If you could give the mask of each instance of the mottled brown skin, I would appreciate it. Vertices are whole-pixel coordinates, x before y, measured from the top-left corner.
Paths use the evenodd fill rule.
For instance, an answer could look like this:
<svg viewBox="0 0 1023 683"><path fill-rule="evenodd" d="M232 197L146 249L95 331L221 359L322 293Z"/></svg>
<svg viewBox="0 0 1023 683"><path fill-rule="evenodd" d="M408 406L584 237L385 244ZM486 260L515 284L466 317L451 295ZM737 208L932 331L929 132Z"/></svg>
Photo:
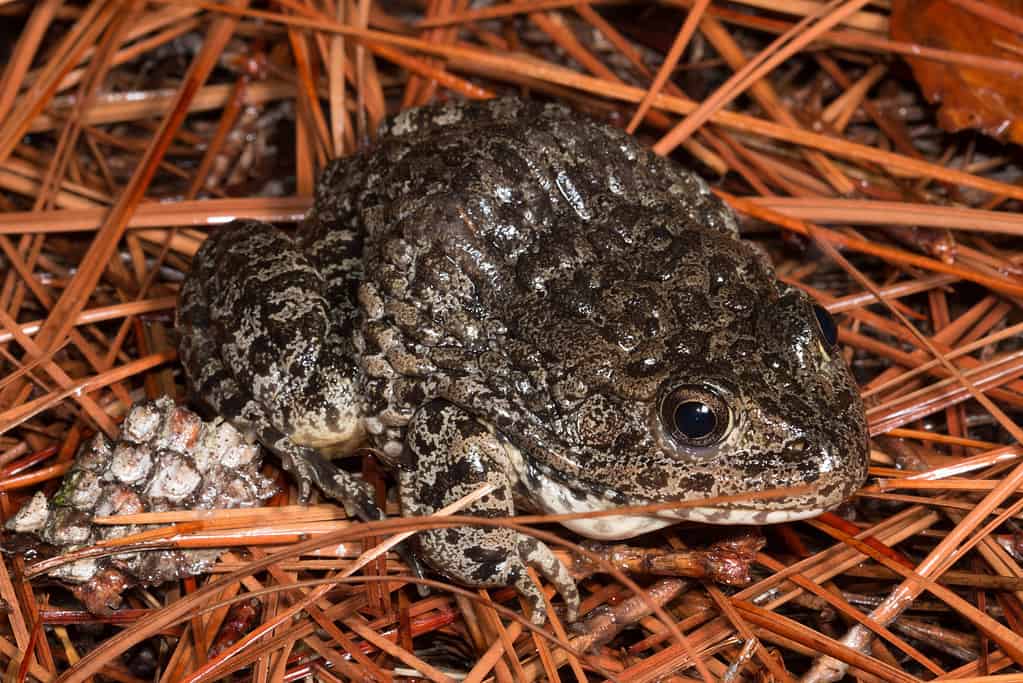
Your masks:
<svg viewBox="0 0 1023 683"><path fill-rule="evenodd" d="M644 149L623 133L550 105L498 99L484 103L452 103L405 112L385 126L375 147L358 156L334 162L320 178L314 211L294 236L251 222L216 231L195 257L193 274L183 287L179 319L182 358L192 386L213 408L281 454L286 465L368 516L376 514L359 481L325 463L317 451L345 449L364 434L398 466L404 512L427 515L490 481L498 490L468 510L482 516L504 516L524 507L559 512L732 495L783 487L808 486L808 494L679 511L670 520L622 516L572 524L570 528L599 538L624 538L684 518L723 523L771 522L808 516L838 504L864 481L867 455L864 413L854 382L805 295L778 282L758 252L738 239L734 217L698 178ZM543 620L542 598L524 570L535 565L561 592L571 610L579 603L574 584L544 544L508 530L464 528L419 534L418 554L438 570L469 585L514 585L532 601L536 620ZM675 408L701 406L715 415L711 434L696 433Z"/></svg>

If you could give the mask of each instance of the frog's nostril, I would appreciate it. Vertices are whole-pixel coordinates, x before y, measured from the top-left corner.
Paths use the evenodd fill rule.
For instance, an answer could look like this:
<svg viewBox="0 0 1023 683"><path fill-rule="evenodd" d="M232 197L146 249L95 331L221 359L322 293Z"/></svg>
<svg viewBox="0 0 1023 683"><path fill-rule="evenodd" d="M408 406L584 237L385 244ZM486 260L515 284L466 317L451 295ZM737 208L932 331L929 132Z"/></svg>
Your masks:
<svg viewBox="0 0 1023 683"><path fill-rule="evenodd" d="M807 457L808 442L804 439L800 438L787 443L783 452L784 459L790 462L797 462L801 461Z"/></svg>

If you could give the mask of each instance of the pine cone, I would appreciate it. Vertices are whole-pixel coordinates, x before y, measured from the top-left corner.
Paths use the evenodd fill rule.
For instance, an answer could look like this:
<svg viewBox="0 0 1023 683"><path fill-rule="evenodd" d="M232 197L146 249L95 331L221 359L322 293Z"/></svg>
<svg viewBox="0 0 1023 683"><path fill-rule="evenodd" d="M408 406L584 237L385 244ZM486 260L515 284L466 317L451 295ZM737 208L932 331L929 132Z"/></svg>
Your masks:
<svg viewBox="0 0 1023 683"><path fill-rule="evenodd" d="M134 406L125 418L120 438L113 443L100 433L81 446L60 490L50 501L39 491L7 524L7 529L20 534L29 534L66 552L89 546L99 541L131 535L152 527L135 525L93 525L93 517L158 511L253 507L275 494L276 486L258 472L261 464L259 446L249 443L229 424L219 419L207 422L165 397ZM207 571L222 551L218 549L160 550L126 553L95 559L83 559L56 567L49 575L67 583L92 612L103 613L120 605L120 592L134 583L154 585Z"/></svg>

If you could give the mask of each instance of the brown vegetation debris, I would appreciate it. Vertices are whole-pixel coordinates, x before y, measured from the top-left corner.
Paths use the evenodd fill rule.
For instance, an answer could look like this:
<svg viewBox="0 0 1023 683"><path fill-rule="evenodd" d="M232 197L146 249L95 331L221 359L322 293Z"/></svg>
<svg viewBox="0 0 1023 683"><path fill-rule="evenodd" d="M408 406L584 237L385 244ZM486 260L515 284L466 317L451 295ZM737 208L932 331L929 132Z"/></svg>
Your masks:
<svg viewBox="0 0 1023 683"><path fill-rule="evenodd" d="M166 395L174 406L187 406L172 323L180 284L207 235L238 216L292 227L310 207L317 174L331 160L366 148L384 117L426 102L513 94L563 104L634 133L642 143L698 173L739 213L744 238L756 244L785 283L806 292L836 317L840 353L852 367L868 410L871 480L841 508L814 519L769 526L732 544L736 531L692 523L663 529L614 546L586 545L546 514L482 521L535 534L577 566L584 619L569 625L553 587L535 572L551 621L537 629L512 589L473 590L413 574L394 548L421 529L463 523L457 504L434 518L401 518L393 478L363 449L338 462L377 485L387 520L355 522L332 500L299 504L295 485L270 457L258 472L280 490L265 506L241 509L101 508L88 524L71 514L50 540L81 534L69 555L5 541L0 570L0 665L6 682L396 680L669 682L1023 680L1023 245L1023 162L1013 142L1020 142L1023 2L970 0L516 0L479 3L468 0L0 0L0 522L12 523L24 505L78 494L60 480L82 477L79 459L118 434L132 405ZM205 558L202 574L169 572L150 584L120 570L145 551L154 557ZM69 558L94 563L94 582L70 588L50 573ZM746 500L805 495L808 487L745 495Z"/></svg>
<svg viewBox="0 0 1023 683"><path fill-rule="evenodd" d="M764 544L764 538L755 534L747 534L734 538L724 539L713 544L705 550L670 550L658 548L645 548L626 545L607 545L591 541L582 542L581 546L599 559L624 572L636 575L684 577L708 580L726 585L739 586L748 584L750 580L750 567L754 560L757 552ZM575 555L568 568L578 579L603 570L603 565L595 563L588 555Z"/></svg>
<svg viewBox="0 0 1023 683"><path fill-rule="evenodd" d="M1015 0L892 0L890 35L895 40L931 47L1005 59L1018 59L1023 52L1023 42L1020 31L1023 26L1023 2ZM938 122L946 130L954 132L972 128L997 138L1017 143L1023 142L1023 91L1020 87L1023 71L1012 73L996 73L989 70L962 65L953 67L918 56L906 56L915 77L928 101L939 105Z"/></svg>

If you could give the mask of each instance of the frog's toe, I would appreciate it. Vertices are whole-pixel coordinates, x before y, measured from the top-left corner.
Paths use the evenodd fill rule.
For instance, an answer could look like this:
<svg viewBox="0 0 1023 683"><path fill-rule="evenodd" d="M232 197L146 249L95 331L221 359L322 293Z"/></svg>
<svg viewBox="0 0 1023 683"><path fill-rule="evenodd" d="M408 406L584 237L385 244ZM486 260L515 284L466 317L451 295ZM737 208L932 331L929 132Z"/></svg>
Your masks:
<svg viewBox="0 0 1023 683"><path fill-rule="evenodd" d="M524 564L516 574L515 580L513 585L516 590L525 600L529 604L532 623L537 626L541 626L546 622L547 614L546 605L542 592L531 579Z"/></svg>
<svg viewBox="0 0 1023 683"><path fill-rule="evenodd" d="M342 502L349 517L356 517L365 521L376 521L386 518L386 513L375 504L372 488L368 483L354 478L346 472L339 470L331 476L328 483L321 486L325 493Z"/></svg>
<svg viewBox="0 0 1023 683"><path fill-rule="evenodd" d="M298 503L302 505L308 504L312 493L312 480L300 478L298 482Z"/></svg>
<svg viewBox="0 0 1023 683"><path fill-rule="evenodd" d="M520 546L520 553L525 563L539 571L555 588L564 601L566 609L566 620L575 621L578 615L580 598L576 583L564 563L560 561L546 544L532 537L526 536ZM533 616L536 621L536 610Z"/></svg>
<svg viewBox="0 0 1023 683"><path fill-rule="evenodd" d="M369 483L361 480L324 459L322 455L312 449L296 446L290 442L282 439L275 444L275 450L281 454L285 468L294 474L299 483L299 495L307 500L313 483L326 495L342 503L348 515L367 521L383 519L386 515L375 503L372 488Z"/></svg>

